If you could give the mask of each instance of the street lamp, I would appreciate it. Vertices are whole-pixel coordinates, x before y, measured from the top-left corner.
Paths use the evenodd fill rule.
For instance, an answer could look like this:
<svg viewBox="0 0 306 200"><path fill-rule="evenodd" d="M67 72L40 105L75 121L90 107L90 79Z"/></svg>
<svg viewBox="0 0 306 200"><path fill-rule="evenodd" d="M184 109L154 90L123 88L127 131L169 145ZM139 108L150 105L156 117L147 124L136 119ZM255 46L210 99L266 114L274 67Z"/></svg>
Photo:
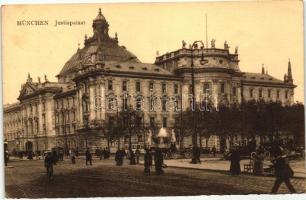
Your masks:
<svg viewBox="0 0 306 200"><path fill-rule="evenodd" d="M198 49L198 44L201 44L201 48L202 52L201 53L201 57L200 64L203 65L208 62L206 61L208 60L204 60L204 51L203 53L204 47L204 43L200 40L196 41L194 41L190 48L191 52L191 69L192 87L192 109L193 129L192 140L193 148L192 155L192 159L191 163L194 164L200 163L199 157L199 151L197 143L196 121L196 113L195 94L195 89L194 70L194 57L193 53L194 49Z"/></svg>
<svg viewBox="0 0 306 200"><path fill-rule="evenodd" d="M132 144L131 140L132 134L132 130L134 129L135 125L135 112L130 109L129 109L128 113L129 115L129 144L130 160L130 165L135 165L136 163L135 156L132 156L133 152L132 151Z"/></svg>

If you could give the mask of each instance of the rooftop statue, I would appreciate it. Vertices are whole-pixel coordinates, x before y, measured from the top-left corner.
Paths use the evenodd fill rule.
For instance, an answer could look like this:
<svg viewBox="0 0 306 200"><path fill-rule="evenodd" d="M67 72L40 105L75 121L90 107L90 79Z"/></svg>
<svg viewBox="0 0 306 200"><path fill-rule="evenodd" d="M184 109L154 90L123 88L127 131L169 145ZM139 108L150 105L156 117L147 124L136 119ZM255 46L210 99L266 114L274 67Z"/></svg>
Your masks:
<svg viewBox="0 0 306 200"><path fill-rule="evenodd" d="M217 40L213 39L211 41L211 48L215 48L215 41Z"/></svg>
<svg viewBox="0 0 306 200"><path fill-rule="evenodd" d="M229 46L226 40L224 43L224 49L228 50L229 48Z"/></svg>
<svg viewBox="0 0 306 200"><path fill-rule="evenodd" d="M182 41L182 48L185 48L186 44L186 43L183 39Z"/></svg>
<svg viewBox="0 0 306 200"><path fill-rule="evenodd" d="M235 49L235 54L238 54L238 46L236 46Z"/></svg>

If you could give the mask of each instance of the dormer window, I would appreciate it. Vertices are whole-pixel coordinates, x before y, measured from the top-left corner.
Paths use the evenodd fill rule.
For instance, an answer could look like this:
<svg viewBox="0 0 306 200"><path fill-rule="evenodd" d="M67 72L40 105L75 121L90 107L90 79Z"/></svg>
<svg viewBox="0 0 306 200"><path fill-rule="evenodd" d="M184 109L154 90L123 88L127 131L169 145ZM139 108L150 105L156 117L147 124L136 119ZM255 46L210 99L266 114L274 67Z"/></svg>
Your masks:
<svg viewBox="0 0 306 200"><path fill-rule="evenodd" d="M144 67L141 69L146 70L147 70L147 67Z"/></svg>
<svg viewBox="0 0 306 200"><path fill-rule="evenodd" d="M154 71L158 72L161 71L157 68L155 68Z"/></svg>
<svg viewBox="0 0 306 200"><path fill-rule="evenodd" d="M129 66L129 69L134 69L134 66Z"/></svg>

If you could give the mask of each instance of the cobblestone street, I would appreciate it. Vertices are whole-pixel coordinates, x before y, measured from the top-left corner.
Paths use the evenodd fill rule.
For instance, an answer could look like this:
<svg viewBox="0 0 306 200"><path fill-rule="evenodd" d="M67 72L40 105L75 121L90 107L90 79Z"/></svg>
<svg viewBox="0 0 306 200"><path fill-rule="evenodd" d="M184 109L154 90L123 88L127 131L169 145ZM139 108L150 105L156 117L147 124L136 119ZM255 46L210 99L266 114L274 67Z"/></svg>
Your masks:
<svg viewBox="0 0 306 200"><path fill-rule="evenodd" d="M232 176L225 172L217 172L205 170L177 168L169 167L165 169L165 174L161 176L155 176L154 171L150 177L143 174L143 165L132 166L127 164L127 160L122 167L115 166L114 160L94 160L93 166L86 166L84 159L78 159L76 165L72 165L68 159L54 166L54 180L50 182L47 181L45 170L42 160L32 161L11 161L5 171L6 196L12 198L43 198L66 197L103 197L136 196L195 195L209 195L214 194L218 195L225 194L260 194L269 193L273 185L274 181L274 177L264 177L248 175ZM293 178L291 181L298 193L304 193L306 188L306 180L301 178ZM278 193L288 193L286 186L282 184Z"/></svg>

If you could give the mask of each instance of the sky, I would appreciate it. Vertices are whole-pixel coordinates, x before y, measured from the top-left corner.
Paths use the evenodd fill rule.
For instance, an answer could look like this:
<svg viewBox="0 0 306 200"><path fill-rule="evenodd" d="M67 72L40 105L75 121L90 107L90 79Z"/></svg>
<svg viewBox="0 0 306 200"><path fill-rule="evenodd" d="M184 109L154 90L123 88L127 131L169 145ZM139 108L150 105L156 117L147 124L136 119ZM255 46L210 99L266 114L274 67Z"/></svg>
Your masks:
<svg viewBox="0 0 306 200"><path fill-rule="evenodd" d="M228 42L232 53L237 45L239 49L240 69L245 72L261 72L261 66L264 65L270 75L283 80L284 73L286 73L289 57L291 61L294 84L298 85L295 91L295 100L304 102L304 80L303 1L259 1L255 2L219 2L197 3L162 3L98 4L34 5L14 5L2 7L2 27L3 85L3 104L16 102L22 85L26 81L28 72L36 82L39 75L42 79L46 73L50 81L57 81L56 76L70 57L77 51L78 43L83 47L84 35L92 36L92 20L98 15L98 9L102 8L102 12L110 25L108 34L112 37L118 32L119 44L126 46L128 50L134 53L144 63L154 63L157 50L161 54L181 48L181 41L185 40L188 44L196 40L205 40L205 14L207 14L208 40L215 39L217 48L223 48L224 40ZM48 26L17 26L19 20L48 20ZM56 20L61 21L85 21L85 25L63 26L54 26Z"/></svg>

